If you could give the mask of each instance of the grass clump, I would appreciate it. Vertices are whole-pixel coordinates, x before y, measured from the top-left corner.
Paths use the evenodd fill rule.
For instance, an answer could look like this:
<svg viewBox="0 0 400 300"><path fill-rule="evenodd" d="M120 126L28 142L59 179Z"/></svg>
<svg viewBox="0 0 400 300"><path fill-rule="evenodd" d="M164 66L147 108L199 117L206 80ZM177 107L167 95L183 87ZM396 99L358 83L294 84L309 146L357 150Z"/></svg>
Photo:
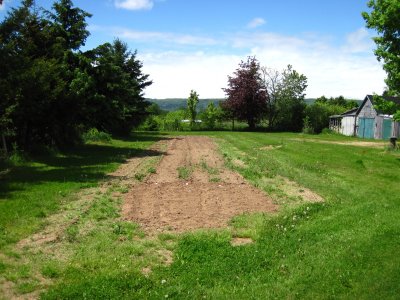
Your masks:
<svg viewBox="0 0 400 300"><path fill-rule="evenodd" d="M60 277L62 273L62 270L59 263L57 262L47 262L42 268L41 272L44 277L54 279Z"/></svg>
<svg viewBox="0 0 400 300"><path fill-rule="evenodd" d="M180 179L187 180L191 177L192 171L193 170L189 167L185 166L182 166L177 168L178 174L178 178Z"/></svg>
<svg viewBox="0 0 400 300"><path fill-rule="evenodd" d="M141 182L146 178L146 174L140 173L136 173L134 176L134 177L137 181Z"/></svg>
<svg viewBox="0 0 400 300"><path fill-rule="evenodd" d="M201 168L205 171L210 175L218 175L219 173L219 172L218 168L214 168L209 166L203 159L200 163Z"/></svg>

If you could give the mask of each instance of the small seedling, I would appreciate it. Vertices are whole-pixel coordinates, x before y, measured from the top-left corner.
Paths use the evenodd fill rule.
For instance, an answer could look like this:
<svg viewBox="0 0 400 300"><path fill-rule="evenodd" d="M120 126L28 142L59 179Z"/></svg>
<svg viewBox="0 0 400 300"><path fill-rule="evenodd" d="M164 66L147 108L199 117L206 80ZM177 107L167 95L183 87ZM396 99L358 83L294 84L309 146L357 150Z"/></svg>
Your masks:
<svg viewBox="0 0 400 300"><path fill-rule="evenodd" d="M142 181L144 180L145 176L145 175L146 174L138 173L134 175L135 179L141 182Z"/></svg>
<svg viewBox="0 0 400 300"><path fill-rule="evenodd" d="M148 173L153 174L157 173L156 172L156 169L154 167L150 167L148 170Z"/></svg>
<svg viewBox="0 0 400 300"><path fill-rule="evenodd" d="M209 181L212 182L216 183L221 181L222 180L218 177L212 177L212 179L211 177Z"/></svg>

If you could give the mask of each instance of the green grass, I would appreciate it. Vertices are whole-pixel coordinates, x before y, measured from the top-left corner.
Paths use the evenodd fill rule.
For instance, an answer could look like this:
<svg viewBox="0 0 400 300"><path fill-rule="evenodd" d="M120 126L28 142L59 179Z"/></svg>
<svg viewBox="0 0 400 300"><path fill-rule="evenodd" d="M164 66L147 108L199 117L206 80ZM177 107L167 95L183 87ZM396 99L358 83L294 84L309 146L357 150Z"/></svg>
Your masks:
<svg viewBox="0 0 400 300"><path fill-rule="evenodd" d="M178 170L178 177L179 179L188 180L191 176L192 172L192 168L190 167L184 166L180 166L182 167L178 167L177 172Z"/></svg>
<svg viewBox="0 0 400 300"><path fill-rule="evenodd" d="M59 209L62 204L72 200L72 193L84 188L96 186L99 181L105 178L106 174L114 170L128 157L148 154L157 155L143 150L159 138L155 135L138 134L129 139L113 140L111 144L89 144L73 150L58 154L34 157L29 161L11 168L11 171L0 179L0 248L5 245L16 242L39 229L45 222L45 218Z"/></svg>
<svg viewBox="0 0 400 300"><path fill-rule="evenodd" d="M9 280L17 282L18 293L26 293L44 286L35 281L37 272L52 282L41 298L48 299L158 299L162 298L185 299L238 299L303 298L397 299L400 292L400 249L400 153L383 149L321 143L314 141L355 141L356 139L332 135L309 136L296 134L266 133L207 132L219 141L220 149L228 165L238 171L250 182L271 194L281 208L278 214L245 214L233 218L230 229L201 231L179 235L163 233L156 237L146 237L138 225L119 220L120 198L112 196L112 190L97 195L93 203L76 224L71 224L65 231L65 236L70 237L55 245L58 256L48 257L48 251L27 251L19 254L17 250L8 249L7 261L0 258L0 275L3 271ZM314 191L325 199L320 203L307 203L292 199L282 191L271 191L269 185L273 179L283 177ZM235 236L252 238L254 243L234 248L229 242ZM173 252L173 263L169 266L161 264L160 250ZM97 178L90 172L87 181L78 183L69 193L88 183L95 184ZM15 196L28 193L29 184L22 190L8 193ZM147 276L140 271L146 267L152 268ZM240 160L244 164L235 166L234 160ZM62 195L52 199L62 202Z"/></svg>

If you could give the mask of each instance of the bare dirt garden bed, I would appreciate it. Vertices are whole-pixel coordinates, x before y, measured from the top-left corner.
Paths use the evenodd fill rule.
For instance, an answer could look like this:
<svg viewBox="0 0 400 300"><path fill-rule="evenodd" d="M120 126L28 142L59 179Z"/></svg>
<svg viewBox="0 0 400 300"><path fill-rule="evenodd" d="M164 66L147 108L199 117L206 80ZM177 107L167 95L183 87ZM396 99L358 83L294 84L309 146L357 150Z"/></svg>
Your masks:
<svg viewBox="0 0 400 300"><path fill-rule="evenodd" d="M225 227L233 216L247 212L272 212L277 210L277 206L273 202L265 193L247 183L241 175L224 167L223 158L218 154L216 146L211 138L195 136L173 138L167 141L167 149L156 170L140 184L134 185L125 196L122 213L124 219L139 223L148 232L157 232L168 231L181 232L194 229L205 228L214 228Z"/></svg>

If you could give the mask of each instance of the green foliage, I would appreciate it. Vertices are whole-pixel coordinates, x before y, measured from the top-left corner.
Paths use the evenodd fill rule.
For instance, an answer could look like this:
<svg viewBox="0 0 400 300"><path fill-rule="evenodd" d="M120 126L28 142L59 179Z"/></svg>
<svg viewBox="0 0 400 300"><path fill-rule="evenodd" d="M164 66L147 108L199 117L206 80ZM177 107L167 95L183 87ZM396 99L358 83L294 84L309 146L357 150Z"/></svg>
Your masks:
<svg viewBox="0 0 400 300"><path fill-rule="evenodd" d="M399 34L400 24L400 1L382 0L369 0L368 7L372 10L369 12L363 12L362 15L366 22L366 27L377 30L378 36L374 38L374 40L377 46L375 53L379 61L383 61L383 67L387 74L387 77L385 81L388 87L388 95L399 96L400 94L400 38ZM396 120L400 120L400 104L398 104L396 109L393 113ZM391 105L380 103L384 106ZM388 110L394 110L391 106Z"/></svg>
<svg viewBox="0 0 400 300"><path fill-rule="evenodd" d="M182 120L186 119L187 111L183 109L180 110L168 112L165 116L161 116L156 118L154 118L157 122L159 125L160 130L167 131L181 131L184 129L184 125L182 122Z"/></svg>
<svg viewBox="0 0 400 300"><path fill-rule="evenodd" d="M266 110L266 106L267 96L264 88L262 82L261 68L258 60L254 57L248 57L246 61L241 61L238 68L234 73L233 76L228 76L228 87L223 89L228 97L224 104L225 109L230 112L231 117L242 121L246 121L250 129L253 130L263 117Z"/></svg>
<svg viewBox="0 0 400 300"><path fill-rule="evenodd" d="M338 134L337 132L328 128L324 128L321 132L321 134L329 135L333 135Z"/></svg>
<svg viewBox="0 0 400 300"><path fill-rule="evenodd" d="M381 96L374 94L373 98L374 108L381 111L386 114L393 115L394 120L400 121L400 102L396 103L393 99L387 96Z"/></svg>
<svg viewBox="0 0 400 300"><path fill-rule="evenodd" d="M329 127L329 117L333 115L340 114L347 110L344 106L332 105L328 102L316 101L313 105L308 105L305 109L305 114L308 119L309 123L309 127L312 128L315 133L320 133L325 128Z"/></svg>
<svg viewBox="0 0 400 300"><path fill-rule="evenodd" d="M327 98L325 96L321 96L315 100L315 103L319 103L326 104L333 106L340 106L347 109L348 110L355 108L356 108L359 106L357 102L355 101L350 99L346 99L342 96Z"/></svg>
<svg viewBox="0 0 400 300"><path fill-rule="evenodd" d="M222 110L220 106L216 107L213 102L209 102L205 111L201 114L201 118L204 123L205 127L212 130L215 129L217 121L220 121L222 117Z"/></svg>
<svg viewBox="0 0 400 300"><path fill-rule="evenodd" d="M124 134L129 134L133 127L141 123L145 118L147 114L146 109L149 105L142 95L142 91L145 87L149 86L152 82L148 80L148 75L143 74L141 70L143 64L136 57L136 51L132 53L128 48L126 44L117 38L112 44L108 43L101 45L95 49L84 54L90 63L85 67L93 79L93 85L94 93L87 99L88 105L85 113L87 120L93 127L100 128L111 133Z"/></svg>
<svg viewBox="0 0 400 300"><path fill-rule="evenodd" d="M147 174L140 173L136 173L134 176L135 179L141 182L145 179L146 175Z"/></svg>
<svg viewBox="0 0 400 300"><path fill-rule="evenodd" d="M306 134L312 134L314 133L314 129L311 123L310 118L309 116L306 116L303 121L303 128L302 132Z"/></svg>
<svg viewBox="0 0 400 300"><path fill-rule="evenodd" d="M138 128L139 130L150 131L158 131L160 130L160 126L161 124L159 123L160 119L152 115L149 115L146 119Z"/></svg>
<svg viewBox="0 0 400 300"><path fill-rule="evenodd" d="M187 107L187 98L176 98L158 99L146 98L146 100L154 104L157 104L163 113L164 112L173 111L178 110L182 108ZM226 99L199 99L199 101L197 107L197 111L201 111L205 110L207 106L210 102L214 102L214 106L218 106L220 102L224 101Z"/></svg>
<svg viewBox="0 0 400 300"><path fill-rule="evenodd" d="M7 158L7 161L13 166L20 166L27 162L28 162L28 158L26 154L26 153L18 148L17 144L15 143L13 143L12 148L13 148L10 154Z"/></svg>
<svg viewBox="0 0 400 300"><path fill-rule="evenodd" d="M86 21L86 18L93 16L79 8L73 6L72 0L59 0L53 4L53 9L54 13L48 11L48 14L53 21L52 28L53 33L63 49L72 50L77 50L83 45L84 45L87 38L90 34L88 30L86 29L88 25Z"/></svg>
<svg viewBox="0 0 400 300"><path fill-rule="evenodd" d="M179 166L177 170L178 172L178 178L185 180L187 180L191 177L192 171L192 169L188 167L184 166L180 167Z"/></svg>
<svg viewBox="0 0 400 300"><path fill-rule="evenodd" d="M195 124L197 113L197 105L199 101L199 96L196 91L192 90L191 90L189 98L187 100L187 110L189 118L191 129Z"/></svg>
<svg viewBox="0 0 400 300"><path fill-rule="evenodd" d="M147 114L155 116L159 115L163 115L167 113L167 111L162 110L159 105L159 104L153 102L149 102L151 103L146 109L146 113L149 113Z"/></svg>
<svg viewBox="0 0 400 300"><path fill-rule="evenodd" d="M286 69L281 72L264 67L262 68L263 78L263 85L268 96L267 99L267 109L265 118L267 119L269 128L277 130L290 131L299 131L302 129L303 117L303 113L305 106L304 98L305 96L304 92L307 86L307 79L305 75L299 73L290 66L289 64Z"/></svg>
<svg viewBox="0 0 400 300"><path fill-rule="evenodd" d="M90 127L113 133L127 133L144 119L148 103L143 99L142 90L152 83L141 71L142 65L136 58L136 52L131 53L123 42L117 40L112 44L107 43L83 54L79 49L84 45L89 33L87 29L87 19L90 14L74 6L71 0L57 0L50 11L37 9L34 1L22 1L21 7L12 9L0 24L0 67L4 75L0 79L1 100L0 107L0 127L2 148L5 153L14 141L22 150L30 150L37 145L43 145L63 147L79 143L82 133Z"/></svg>
<svg viewBox="0 0 400 300"><path fill-rule="evenodd" d="M373 39L377 46L375 53L379 61L383 61L383 67L388 76L386 80L389 90L398 94L400 93L400 39L399 35L400 21L400 14L398 13L400 9L400 5L399 1L385 0L369 0L368 5L371 10L370 12L363 12L362 15L366 22L367 27L376 30L379 35Z"/></svg>
<svg viewBox="0 0 400 300"><path fill-rule="evenodd" d="M111 135L105 132L99 131L95 128L92 128L89 130L84 134L83 135L83 140L86 142L97 142L110 143L112 139Z"/></svg>

